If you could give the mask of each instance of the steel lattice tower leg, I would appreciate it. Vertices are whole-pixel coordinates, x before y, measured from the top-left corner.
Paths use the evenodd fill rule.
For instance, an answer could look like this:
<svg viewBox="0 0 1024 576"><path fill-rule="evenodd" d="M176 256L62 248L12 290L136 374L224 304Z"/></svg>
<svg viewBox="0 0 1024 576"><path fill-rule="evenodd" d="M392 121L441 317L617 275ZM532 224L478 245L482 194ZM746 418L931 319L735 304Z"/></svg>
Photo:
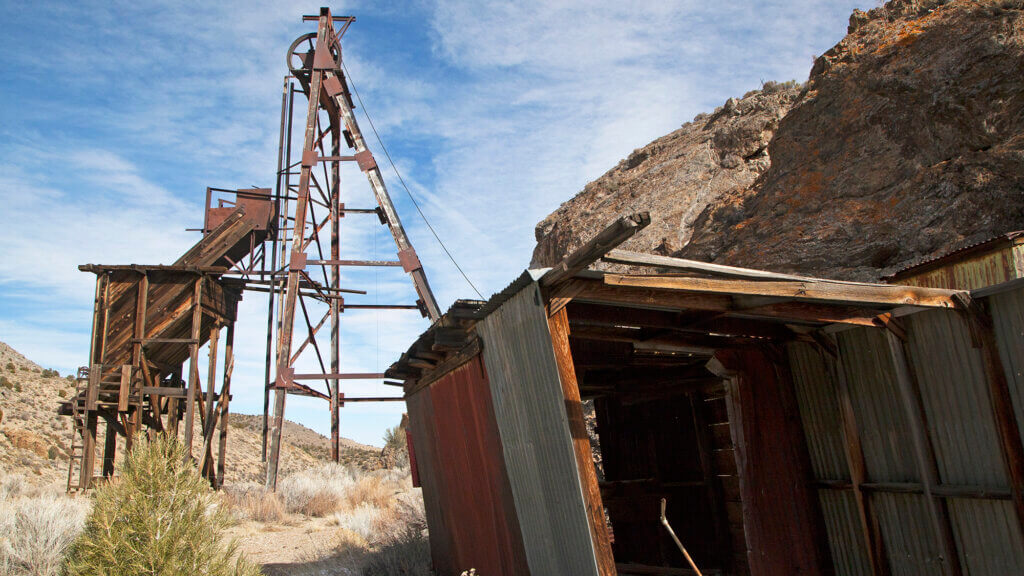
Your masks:
<svg viewBox="0 0 1024 576"><path fill-rule="evenodd" d="M269 305L268 331L274 329L273 312L277 301L276 350L272 356L268 334L267 392L264 417L264 448L267 460L267 486L275 489L287 393L315 396L329 401L331 414L331 456L336 462L339 456L339 408L346 402L340 388L341 380L379 378L382 374L340 374L340 316L347 308L417 309L433 321L441 315L424 271L394 207L373 154L367 146L354 115L354 108L342 66L340 39L355 19L351 17L333 17L327 8L322 8L319 15L303 17L318 22L317 32L299 37L288 50L289 67L308 99L301 157L294 164L291 158L291 99L296 92L287 80L282 103L282 131L277 190L279 252L280 260L272 264L271 301ZM410 277L419 299L415 305L344 305L343 293L366 293L340 287L341 266L400 266ZM397 247L397 261L340 260L340 219L350 213L374 213L389 230ZM355 161L367 177L378 206L372 209L347 209L340 200L340 162ZM296 374L293 366L308 345L315 351L322 373ZM317 332L328 321L330 334L330 359L325 361L317 341ZM306 302L312 300L328 304L328 311L315 323ZM306 340L293 352L293 339L300 316L306 332ZM326 384L327 394L303 384L302 380L321 380ZM321 231L330 225L328 258L321 242ZM268 418L270 390L273 394L273 418ZM291 186L291 177L298 166L298 187ZM342 156L342 142L355 153ZM398 398L365 398L372 401L402 400ZM309 257L313 249L318 260ZM272 360L274 379L270 380Z"/></svg>

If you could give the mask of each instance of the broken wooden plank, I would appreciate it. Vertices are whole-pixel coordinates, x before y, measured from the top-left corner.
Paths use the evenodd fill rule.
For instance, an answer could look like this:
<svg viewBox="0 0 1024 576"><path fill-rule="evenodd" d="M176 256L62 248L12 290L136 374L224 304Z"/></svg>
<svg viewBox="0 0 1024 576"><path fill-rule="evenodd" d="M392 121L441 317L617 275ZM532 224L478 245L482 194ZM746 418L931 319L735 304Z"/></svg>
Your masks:
<svg viewBox="0 0 1024 576"><path fill-rule="evenodd" d="M544 287L551 287L573 277L577 273L585 269L604 255L636 234L650 223L650 213L645 211L621 217L599 233L595 237L567 256L558 264L545 273L539 280L540 285Z"/></svg>

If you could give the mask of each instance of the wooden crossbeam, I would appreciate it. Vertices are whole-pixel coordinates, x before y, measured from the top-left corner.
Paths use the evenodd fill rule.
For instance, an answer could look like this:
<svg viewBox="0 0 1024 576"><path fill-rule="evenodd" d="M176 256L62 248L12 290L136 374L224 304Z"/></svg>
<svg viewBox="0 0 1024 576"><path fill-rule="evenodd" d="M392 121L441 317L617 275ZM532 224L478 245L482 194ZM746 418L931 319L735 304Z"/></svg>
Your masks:
<svg viewBox="0 0 1024 576"><path fill-rule="evenodd" d="M801 300L813 300L881 306L912 306L942 308L956 308L957 304L953 296L956 291L908 286L841 282L821 279L756 281L715 279L671 276L641 276L614 274L606 274L603 281L608 285L667 290L675 290L703 294L720 294L780 297Z"/></svg>

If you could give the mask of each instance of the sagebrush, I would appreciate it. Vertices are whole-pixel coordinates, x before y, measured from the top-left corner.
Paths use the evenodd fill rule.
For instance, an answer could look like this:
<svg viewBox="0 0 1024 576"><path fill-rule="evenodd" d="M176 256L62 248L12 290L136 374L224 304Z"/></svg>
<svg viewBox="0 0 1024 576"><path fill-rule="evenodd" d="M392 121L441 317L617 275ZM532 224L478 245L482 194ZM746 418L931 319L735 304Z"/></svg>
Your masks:
<svg viewBox="0 0 1024 576"><path fill-rule="evenodd" d="M99 486L95 491L93 510L87 519L84 530L72 547L67 564L67 574L71 576L104 574L108 576L155 575L255 576L261 572L236 554L234 542L226 542L222 531L232 522L212 490L191 462L186 462L184 449L175 439L159 438L153 442L139 436L119 472L118 480Z"/></svg>
<svg viewBox="0 0 1024 576"><path fill-rule="evenodd" d="M30 488L22 476L6 476L0 479L0 574L12 576L58 576L66 551L81 529L88 509L88 501L71 499L56 493L38 492Z"/></svg>

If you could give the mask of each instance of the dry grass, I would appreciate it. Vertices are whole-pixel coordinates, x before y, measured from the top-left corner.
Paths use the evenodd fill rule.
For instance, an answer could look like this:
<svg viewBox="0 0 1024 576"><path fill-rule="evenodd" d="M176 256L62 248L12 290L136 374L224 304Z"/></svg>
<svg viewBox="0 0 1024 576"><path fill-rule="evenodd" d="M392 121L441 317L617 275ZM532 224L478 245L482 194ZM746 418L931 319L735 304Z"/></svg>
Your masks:
<svg viewBox="0 0 1024 576"><path fill-rule="evenodd" d="M33 490L21 476L7 476L0 479L0 574L15 576L57 576L60 572L66 551L82 529L89 507L89 502L81 499L72 499L57 493Z"/></svg>
<svg viewBox="0 0 1024 576"><path fill-rule="evenodd" d="M318 525L320 530L329 530L333 525L335 532L322 532L324 541L333 542L327 549L311 551L292 561L265 565L266 574L347 574L371 576L429 576L431 566L422 498L418 489L413 489L408 469L364 471L354 467L326 464L287 476L279 483L278 498L254 485L226 487L224 500L237 516L266 523L290 524L297 527ZM275 514L261 520L266 501L283 503L283 518ZM273 529L267 525L260 530Z"/></svg>
<svg viewBox="0 0 1024 576"><path fill-rule="evenodd" d="M287 514L283 503L277 494L266 490L263 486L253 483L226 486L221 494L222 500L228 510L238 519L249 519L264 523L275 523L284 521Z"/></svg>

